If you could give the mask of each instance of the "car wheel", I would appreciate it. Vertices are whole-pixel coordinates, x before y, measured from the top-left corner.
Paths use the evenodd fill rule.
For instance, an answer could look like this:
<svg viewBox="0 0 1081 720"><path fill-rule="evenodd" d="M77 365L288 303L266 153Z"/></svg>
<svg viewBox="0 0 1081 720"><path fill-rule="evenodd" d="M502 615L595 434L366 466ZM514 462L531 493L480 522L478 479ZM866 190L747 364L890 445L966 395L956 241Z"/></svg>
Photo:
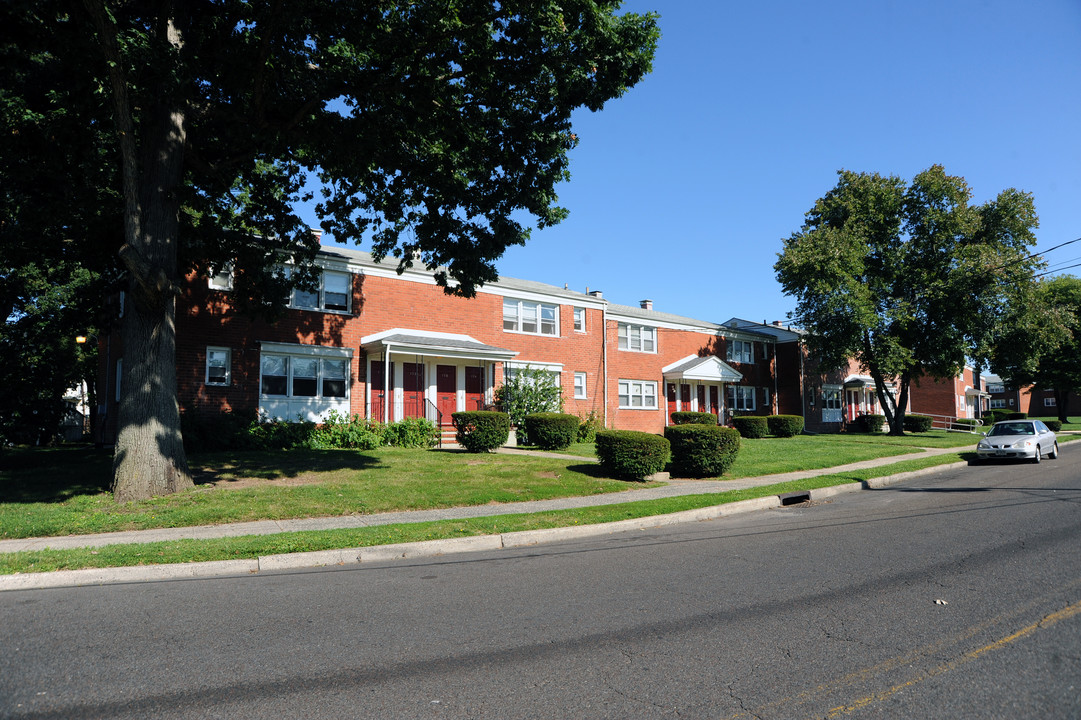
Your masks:
<svg viewBox="0 0 1081 720"><path fill-rule="evenodd" d="M1040 463L1042 459L1042 454L1040 446L1037 444L1032 462L1036 464Z"/></svg>
<svg viewBox="0 0 1081 720"><path fill-rule="evenodd" d="M1050 459L1057 459L1059 455L1059 448L1056 440L1053 446L1053 448L1049 456Z"/></svg>

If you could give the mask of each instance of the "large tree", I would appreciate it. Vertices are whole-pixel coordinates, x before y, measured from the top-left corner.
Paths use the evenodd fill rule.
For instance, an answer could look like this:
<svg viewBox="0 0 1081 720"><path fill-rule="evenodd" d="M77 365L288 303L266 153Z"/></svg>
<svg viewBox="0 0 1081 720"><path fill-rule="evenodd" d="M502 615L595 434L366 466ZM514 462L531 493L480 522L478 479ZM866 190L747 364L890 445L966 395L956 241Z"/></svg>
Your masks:
<svg viewBox="0 0 1081 720"><path fill-rule="evenodd" d="M971 193L963 178L949 175L938 165L920 173L908 184L896 176L840 171L837 185L814 204L801 230L788 238L774 268L785 292L798 300L794 319L809 331L809 345L827 366L843 367L852 358L871 376L892 434L902 434L911 383L925 377L952 378L964 367L967 357L986 357L1014 301L1032 281L1040 261L1031 254L1037 220L1030 195L1009 188L983 206L970 205Z"/></svg>
<svg viewBox="0 0 1081 720"><path fill-rule="evenodd" d="M659 34L655 15L618 14L619 0L371 0L363 3L326 0L180 0L152 2L124 0L10 0L0 11L6 49L18 47L55 87L43 89L74 104L100 133L93 150L109 154L116 170L108 187L122 198L122 229L110 251L127 292L121 330L125 357L113 491L118 502L171 492L191 484L181 441L175 384L174 303L181 277L232 263L236 297L250 299L252 307L280 305L291 283L311 280L311 271L285 275L278 269L284 259L309 269L318 247L306 224L293 210L310 180L324 188L317 210L322 226L339 237L369 242L377 259L397 255L400 269L422 262L448 291L468 296L497 276L494 262L510 246L525 242L527 216L541 228L559 222L567 213L556 205L555 185L568 177L568 153L577 143L569 118L577 107L598 110L649 72ZM79 86L63 76L66 68L78 68Z"/></svg>
<svg viewBox="0 0 1081 720"><path fill-rule="evenodd" d="M1027 303L1018 306L1011 315L1006 329L997 340L990 356L991 366L1011 387L1020 388L1031 385L1035 388L1053 390L1058 418L1066 423L1070 395L1081 392L1081 279L1068 275L1041 280Z"/></svg>

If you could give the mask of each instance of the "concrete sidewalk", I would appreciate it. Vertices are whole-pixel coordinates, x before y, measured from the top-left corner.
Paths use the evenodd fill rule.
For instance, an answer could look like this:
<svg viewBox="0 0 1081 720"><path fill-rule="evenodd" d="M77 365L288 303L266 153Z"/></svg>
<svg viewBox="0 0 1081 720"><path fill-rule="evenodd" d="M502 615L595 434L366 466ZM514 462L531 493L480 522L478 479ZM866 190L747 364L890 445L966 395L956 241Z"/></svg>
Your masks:
<svg viewBox="0 0 1081 720"><path fill-rule="evenodd" d="M597 495L546 500L428 510L285 520L270 520L217 525L154 529L97 534L0 540L0 553L50 549L64 549L191 539L206 539L283 533L288 532L368 527L395 524L494 516L609 505L685 495L714 493L780 483L817 476L886 465L934 455L956 452L967 448L926 448L918 452L892 456L821 469L730 480L687 480L673 479L665 486ZM511 451L520 454L554 455L529 451ZM588 462L592 459L573 456L557 456Z"/></svg>

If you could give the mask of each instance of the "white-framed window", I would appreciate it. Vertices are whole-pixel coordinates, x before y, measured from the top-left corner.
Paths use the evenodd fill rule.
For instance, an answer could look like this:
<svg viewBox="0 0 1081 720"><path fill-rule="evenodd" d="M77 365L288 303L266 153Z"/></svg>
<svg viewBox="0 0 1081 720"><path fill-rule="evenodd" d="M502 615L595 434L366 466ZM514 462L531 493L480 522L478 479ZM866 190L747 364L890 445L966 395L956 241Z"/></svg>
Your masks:
<svg viewBox="0 0 1081 720"><path fill-rule="evenodd" d="M1002 409L1007 407L1007 401L1004 399L990 399L990 409Z"/></svg>
<svg viewBox="0 0 1081 720"><path fill-rule="evenodd" d="M1001 393L1005 392L1005 388L1004 384L989 384L987 387L987 392L992 394Z"/></svg>
<svg viewBox="0 0 1081 720"><path fill-rule="evenodd" d="M1056 407L1056 399L1053 397L1045 397L1043 400L1044 407Z"/></svg>
<svg viewBox="0 0 1081 720"><path fill-rule="evenodd" d="M618 388L619 408L624 409L657 409L657 383L653 381L627 380L618 380Z"/></svg>
<svg viewBox="0 0 1081 720"><path fill-rule="evenodd" d="M233 288L233 271L231 263L227 263L221 267L212 269L212 273L208 279L208 287L213 290L226 291L231 291Z"/></svg>
<svg viewBox="0 0 1081 720"><path fill-rule="evenodd" d="M503 308L503 331L554 336L559 336L558 319L558 305L549 304L504 297Z"/></svg>
<svg viewBox="0 0 1081 720"><path fill-rule="evenodd" d="M727 361L743 363L754 363L753 342L749 341L735 340L730 340L727 345Z"/></svg>
<svg viewBox="0 0 1081 720"><path fill-rule="evenodd" d="M504 383L513 380L521 370L527 370L531 371L523 380L530 384L546 375L556 387L561 387L561 381L562 365L549 363L504 363Z"/></svg>
<svg viewBox="0 0 1081 720"><path fill-rule="evenodd" d="M658 352L656 338L657 331L655 327L644 326L625 323L618 323L618 349L623 350L652 353Z"/></svg>
<svg viewBox="0 0 1081 720"><path fill-rule="evenodd" d="M586 382L587 376L585 372L574 372L574 397L576 398L583 399L587 397L587 391Z"/></svg>
<svg viewBox="0 0 1081 720"><path fill-rule="evenodd" d="M217 386L226 386L230 385L231 349L222 347L207 347L206 354L206 361L205 384Z"/></svg>
<svg viewBox="0 0 1081 720"><path fill-rule="evenodd" d="M348 360L344 358L320 358L310 354L294 355L271 353L262 353L261 358L261 395L269 397L319 398L348 398Z"/></svg>
<svg viewBox="0 0 1081 720"><path fill-rule="evenodd" d="M753 411L756 409L755 396L755 388L751 386L733 385L728 385L728 399L729 409L736 411Z"/></svg>
<svg viewBox="0 0 1081 720"><path fill-rule="evenodd" d="M352 274L345 272L325 270L320 273L317 286L313 291L297 287L293 289L289 306L298 309L347 313L350 308Z"/></svg>
<svg viewBox="0 0 1081 720"><path fill-rule="evenodd" d="M573 320L574 330L578 332L586 332L586 312L585 308L579 307L573 307Z"/></svg>
<svg viewBox="0 0 1081 720"><path fill-rule="evenodd" d="M763 407L770 407L770 389L767 387L763 387Z"/></svg>
<svg viewBox="0 0 1081 720"><path fill-rule="evenodd" d="M830 410L840 410L843 408L842 399L842 389L838 386L827 386L823 388L823 408Z"/></svg>

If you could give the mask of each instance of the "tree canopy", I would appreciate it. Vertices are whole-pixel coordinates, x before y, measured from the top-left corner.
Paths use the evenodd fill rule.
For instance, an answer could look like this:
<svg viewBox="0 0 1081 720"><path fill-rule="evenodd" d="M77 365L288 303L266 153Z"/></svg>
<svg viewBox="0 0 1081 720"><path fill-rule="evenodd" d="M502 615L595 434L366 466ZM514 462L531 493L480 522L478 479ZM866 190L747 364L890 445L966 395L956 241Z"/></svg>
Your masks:
<svg viewBox="0 0 1081 720"><path fill-rule="evenodd" d="M191 271L206 275L229 262L234 271L234 297L257 309L280 306L291 283L309 281L318 242L294 209L313 183L321 188L317 211L322 227L340 238L369 242L376 259L396 256L400 270L421 262L448 291L468 296L497 275L494 263L508 247L527 241L529 216L539 228L555 224L567 214L557 204L556 185L569 177L568 154L577 142L570 116L578 108L597 110L648 74L660 32L654 14L618 14L619 1L374 0L370 2L209 0L147 3L112 0L11 0L0 9L0 53L14 64L1 89L5 112L18 106L25 132L3 139L1 165L44 158L55 167L70 153L86 165L70 201L113 229L102 235L42 219L46 257L60 256L66 239L80 244L80 257L117 277L116 288L128 290L121 329L125 355L114 489L118 500L135 499L191 486L180 440L175 383L174 304L180 281ZM30 208L55 189L43 173L46 189L18 186L16 203ZM284 258L303 270L287 276L279 268Z"/></svg>
<svg viewBox="0 0 1081 720"><path fill-rule="evenodd" d="M971 191L962 177L948 175L937 164L915 176L910 184L894 176L840 170L838 184L815 203L801 230L787 238L774 269L785 292L798 300L794 319L809 332L809 345L826 367L841 367L854 358L874 380L880 404L894 434L903 434L903 420L911 383L923 377L947 378L956 376L968 358L986 358L1003 330L1011 309L1030 285L1040 261L1030 253L1038 220L1030 194L1007 188L985 205L970 205Z"/></svg>
<svg viewBox="0 0 1081 720"><path fill-rule="evenodd" d="M1005 331L993 348L990 359L992 369L1011 387L1020 388L1031 385L1039 389L1053 388L1058 418L1066 422L1069 394L1081 392L1081 279L1073 276L1061 276L1040 280L1026 303L1015 307Z"/></svg>

